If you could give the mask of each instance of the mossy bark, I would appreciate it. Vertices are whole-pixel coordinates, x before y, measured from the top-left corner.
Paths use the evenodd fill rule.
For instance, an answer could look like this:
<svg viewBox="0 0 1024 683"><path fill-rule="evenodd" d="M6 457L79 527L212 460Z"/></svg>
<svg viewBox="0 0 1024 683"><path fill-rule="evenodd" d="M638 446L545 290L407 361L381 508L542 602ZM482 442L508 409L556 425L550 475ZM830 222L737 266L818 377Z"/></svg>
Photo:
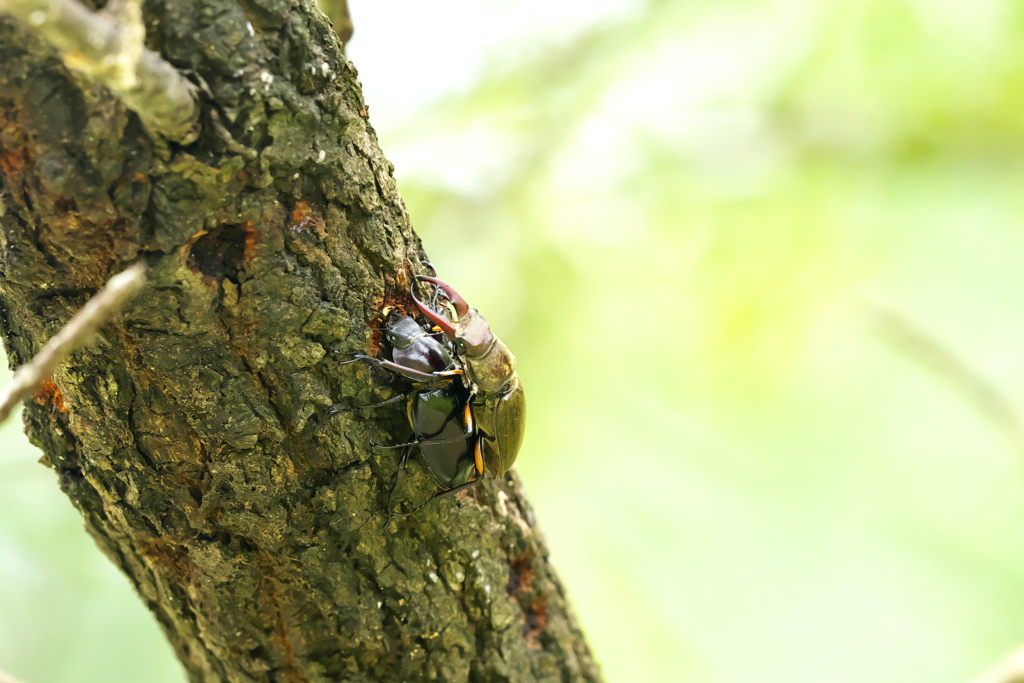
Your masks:
<svg viewBox="0 0 1024 683"><path fill-rule="evenodd" d="M166 632L191 681L571 681L600 679L514 474L433 503L415 515L385 522L388 493L396 471L396 452L370 448L369 442L408 438L402 407L331 413L330 405L364 405L403 391L402 382L366 366L336 362L355 353L379 353L379 313L384 305L408 306L408 286L425 259L367 118L356 75L324 15L306 0L151 0L144 5L149 44L202 87L202 135L187 147L153 141L124 104L75 75L19 25L0 19L0 330L13 367L26 362L112 274L139 259L150 265L150 283L118 320L105 326L90 347L73 355L24 410L25 425L99 546L128 577ZM437 489L421 466L414 464L398 496L422 501Z"/></svg>

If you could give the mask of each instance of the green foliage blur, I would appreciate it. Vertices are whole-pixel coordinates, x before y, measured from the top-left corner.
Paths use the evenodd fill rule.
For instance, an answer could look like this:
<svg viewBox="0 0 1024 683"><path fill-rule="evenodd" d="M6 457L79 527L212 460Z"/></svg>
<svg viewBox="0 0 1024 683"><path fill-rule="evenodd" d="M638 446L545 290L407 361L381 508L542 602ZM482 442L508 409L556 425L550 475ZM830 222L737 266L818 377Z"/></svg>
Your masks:
<svg viewBox="0 0 1024 683"><path fill-rule="evenodd" d="M708 4L663 0L374 2L350 0L356 31L349 53L361 74L374 122L412 218L439 273L481 309L516 354L529 399L528 437L517 465L559 569L609 681L740 683L955 683L967 681L1024 639L1024 300L1024 4L1002 0L732 0ZM0 429L0 666L33 682L181 681L183 676L140 603L85 537L75 514L12 422Z"/></svg>

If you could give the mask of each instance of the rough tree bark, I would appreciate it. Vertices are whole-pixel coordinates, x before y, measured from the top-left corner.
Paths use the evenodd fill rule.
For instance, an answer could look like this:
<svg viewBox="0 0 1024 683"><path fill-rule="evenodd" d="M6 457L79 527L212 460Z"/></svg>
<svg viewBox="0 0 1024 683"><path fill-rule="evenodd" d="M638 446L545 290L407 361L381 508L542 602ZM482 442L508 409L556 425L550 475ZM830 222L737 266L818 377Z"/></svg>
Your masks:
<svg viewBox="0 0 1024 683"><path fill-rule="evenodd" d="M492 480L385 525L387 495L396 470L396 452L371 449L368 443L408 437L401 407L331 414L331 404L364 405L401 392L401 382L361 364L339 365L337 357L380 350L380 311L385 304L409 308L408 288L425 259L371 128L355 74L325 16L308 0L147 0L143 8L146 44L194 82L199 99L198 138L166 141L152 135L121 99L73 71L22 24L0 18L0 330L13 367L26 362L112 274L140 259L149 265L149 283L118 319L60 368L23 411L26 428L102 550L126 574L168 636L191 681L574 681L600 678L514 475ZM400 495L422 500L436 489L422 467L414 465Z"/></svg>

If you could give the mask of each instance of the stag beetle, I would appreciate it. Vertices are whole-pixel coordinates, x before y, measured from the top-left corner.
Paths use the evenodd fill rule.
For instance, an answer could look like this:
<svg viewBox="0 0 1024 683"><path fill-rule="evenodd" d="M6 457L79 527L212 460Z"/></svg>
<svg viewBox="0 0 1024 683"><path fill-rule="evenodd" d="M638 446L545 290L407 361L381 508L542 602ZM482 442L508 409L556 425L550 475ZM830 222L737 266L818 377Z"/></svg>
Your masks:
<svg viewBox="0 0 1024 683"><path fill-rule="evenodd" d="M406 395L408 419L416 440L382 447L404 449L399 465L400 477L413 446L418 446L441 491L407 514L412 514L434 499L448 495L478 482L486 471L499 478L511 467L517 456L524 434L525 398L515 370L515 359L505 344L493 335L486 320L451 287L435 277L417 276L436 287L430 307L411 293L415 305L445 335L447 344L441 342L409 316L390 314L384 337L392 347L392 361L360 355L348 362L367 361L414 381L414 390ZM403 398L399 396L365 408L379 406ZM437 305L442 294L451 307ZM448 309L451 320L443 314Z"/></svg>
<svg viewBox="0 0 1024 683"><path fill-rule="evenodd" d="M523 439L525 424L525 396L515 369L515 357L504 343L493 334L488 323L475 307L470 307L454 288L435 277L417 276L418 280L428 282L445 295L452 306L448 309L451 319L442 314L442 307L432 307L417 298L413 290L412 298L422 314L443 331L455 347L456 355L469 381L471 395L470 406L475 417L483 458L487 471L497 477L502 476L514 463ZM438 290L432 300L437 301Z"/></svg>
<svg viewBox="0 0 1024 683"><path fill-rule="evenodd" d="M431 330L422 328L412 317L392 313L386 317L389 321L385 330L385 338L392 348L392 361L361 355L345 363L365 361L412 380L415 388L410 392L364 408L376 407L406 398L407 417L416 439L406 443L387 445L372 444L378 447L404 449L399 462L399 473L388 502L388 515L392 514L391 497L397 488L412 448L417 445L435 480L442 490L405 515L412 514L436 498L450 494L476 483L485 470L470 400L471 393L463 371L452 357L447 340L443 343L431 335Z"/></svg>

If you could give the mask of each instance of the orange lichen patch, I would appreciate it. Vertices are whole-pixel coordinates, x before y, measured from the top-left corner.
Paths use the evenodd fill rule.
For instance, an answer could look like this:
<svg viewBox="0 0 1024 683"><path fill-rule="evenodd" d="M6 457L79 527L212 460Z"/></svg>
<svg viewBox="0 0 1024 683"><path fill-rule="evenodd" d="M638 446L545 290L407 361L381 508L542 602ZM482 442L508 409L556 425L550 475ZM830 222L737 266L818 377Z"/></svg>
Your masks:
<svg viewBox="0 0 1024 683"><path fill-rule="evenodd" d="M550 621L546 598L535 585L538 575L534 563L534 552L526 551L517 556L511 563L509 580L506 590L509 596L518 602L524 617L523 636L530 648L540 648L540 637Z"/></svg>
<svg viewBox="0 0 1024 683"><path fill-rule="evenodd" d="M58 210L64 210L62 214L51 217L47 222L47 227L52 236L60 240L64 239L67 235L80 232L93 226L89 221L85 220L83 216L76 211L63 209L64 207L54 206Z"/></svg>
<svg viewBox="0 0 1024 683"><path fill-rule="evenodd" d="M380 350L383 344L383 334L387 317L392 312L399 314L406 314L406 309L400 305L396 305L398 301L388 298L386 298L381 301L391 301L391 303L379 306L374 305L374 309L382 311L382 313L366 320L366 323L371 332L371 337L368 345L367 352L370 355L376 355Z"/></svg>
<svg viewBox="0 0 1024 683"><path fill-rule="evenodd" d="M259 565L262 575L260 598L263 607L268 607L274 618L273 625L275 644L279 646L285 664L283 680L289 683L308 683L308 679L303 674L293 642L292 628L289 622L293 621L284 611L288 603L287 595L283 595L284 591L282 582L277 578L275 566L268 554L261 552ZM294 636L301 643L301 633ZM265 617L269 612L265 609L262 612ZM271 604L267 606L265 602L268 598Z"/></svg>
<svg viewBox="0 0 1024 683"><path fill-rule="evenodd" d="M189 258L191 250L194 245L198 240L198 239L207 234L207 230L201 230L191 236L180 249L180 254L183 260L187 260Z"/></svg>
<svg viewBox="0 0 1024 683"><path fill-rule="evenodd" d="M326 236L325 224L322 216L305 201L300 201L295 204L289 225L290 230L294 234L312 230L322 238Z"/></svg>
<svg viewBox="0 0 1024 683"><path fill-rule="evenodd" d="M371 334L370 340L366 351L368 355L376 356L382 347L383 339L383 327L379 318L367 321Z"/></svg>
<svg viewBox="0 0 1024 683"><path fill-rule="evenodd" d="M251 261L255 254L255 250L259 240L260 235L259 231L255 229L252 221L246 221L240 226L245 236L245 245L243 253L243 262L247 263Z"/></svg>
<svg viewBox="0 0 1024 683"><path fill-rule="evenodd" d="M416 282L417 267L415 263L407 258L404 262L404 267L396 272L388 285L387 301L397 307L412 312L408 313L414 317L419 316L418 309L412 297L412 291ZM419 297L426 293L415 286Z"/></svg>
<svg viewBox="0 0 1024 683"><path fill-rule="evenodd" d="M313 210L309 203L304 201L298 201L295 206L292 215L291 223L290 227L294 230L303 228L309 221L313 213Z"/></svg>
<svg viewBox="0 0 1024 683"><path fill-rule="evenodd" d="M545 597L542 595L536 597L527 609L525 614L526 620L524 625L523 636L528 646L532 648L541 648L540 637L546 628L550 620L550 616L547 609L547 602Z"/></svg>
<svg viewBox="0 0 1024 683"><path fill-rule="evenodd" d="M138 540L138 548L141 554L148 559L157 567L168 572L177 581L191 584L195 583L198 575L198 569L189 557L189 550L186 546L174 543L159 537L151 537Z"/></svg>
<svg viewBox="0 0 1024 683"><path fill-rule="evenodd" d="M46 378L40 385L32 397L37 404L44 405L49 405L61 413L67 413L67 406L62 393L59 388L51 378Z"/></svg>
<svg viewBox="0 0 1024 683"><path fill-rule="evenodd" d="M23 169L25 165L25 151L22 147L8 150L0 150L0 168L8 178L12 177Z"/></svg>
<svg viewBox="0 0 1024 683"><path fill-rule="evenodd" d="M413 306L406 292L400 290L394 291L389 288L383 297L380 297L379 302L374 301L374 309L381 311L382 316L386 316L392 312L396 314L410 315L410 311L415 312L417 309Z"/></svg>
<svg viewBox="0 0 1024 683"><path fill-rule="evenodd" d="M536 571L533 565L533 560L534 556L532 552L524 552L515 558L510 566L510 575L508 584L506 588L508 594L517 598L526 593L532 592L533 588L533 582L536 577Z"/></svg>
<svg viewBox="0 0 1024 683"><path fill-rule="evenodd" d="M190 491L194 497L198 498L200 505L203 493L200 489L203 483L202 474L200 470L179 469L171 475L171 479L182 487L195 490Z"/></svg>

